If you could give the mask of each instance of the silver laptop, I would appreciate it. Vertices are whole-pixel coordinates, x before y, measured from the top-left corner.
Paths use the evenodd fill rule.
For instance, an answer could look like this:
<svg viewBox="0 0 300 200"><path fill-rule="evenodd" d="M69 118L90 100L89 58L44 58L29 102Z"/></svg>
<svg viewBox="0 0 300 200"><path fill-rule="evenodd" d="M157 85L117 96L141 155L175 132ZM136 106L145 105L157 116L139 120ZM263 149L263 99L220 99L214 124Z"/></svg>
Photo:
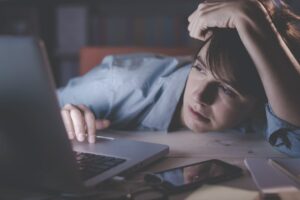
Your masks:
<svg viewBox="0 0 300 200"><path fill-rule="evenodd" d="M120 139L102 139L93 144L74 142L72 145L68 138L62 121L47 58L43 44L31 37L24 37L2 36L0 40L0 159L0 170L1 184L9 184L13 186L24 186L71 192L83 190L94 186L116 175L138 169L140 167L148 164L168 154L169 148L165 145ZM85 174L81 170L92 164L96 160L98 164ZM103 158L106 163L113 163L112 168L101 169ZM74 153L73 149L85 153L83 154ZM82 162L85 158L87 162ZM80 160L79 164L76 159Z"/></svg>

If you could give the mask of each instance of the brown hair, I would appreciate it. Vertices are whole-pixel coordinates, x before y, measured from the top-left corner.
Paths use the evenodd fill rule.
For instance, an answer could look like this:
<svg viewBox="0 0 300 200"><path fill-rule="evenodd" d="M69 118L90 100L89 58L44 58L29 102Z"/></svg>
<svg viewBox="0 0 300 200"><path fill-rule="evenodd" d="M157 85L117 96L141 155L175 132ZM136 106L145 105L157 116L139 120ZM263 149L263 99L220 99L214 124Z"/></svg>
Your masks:
<svg viewBox="0 0 300 200"><path fill-rule="evenodd" d="M263 103L267 101L267 99L260 77L252 60L242 42L236 30L234 29L224 29L214 28L213 32L207 52L206 57L207 68L211 71L214 76L226 82L230 81L235 88L243 95L249 95L257 98ZM272 0L260 0L268 11L271 18L277 30L281 35L288 46L299 61L300 55L299 56L300 48L300 31L296 24L300 17L293 13L284 2ZM280 2L280 6L276 5Z"/></svg>
<svg viewBox="0 0 300 200"><path fill-rule="evenodd" d="M300 61L300 16L293 12L289 6L282 0L260 0L260 1L264 6L269 14L277 30L280 34L285 42L288 46L298 61Z"/></svg>
<svg viewBox="0 0 300 200"><path fill-rule="evenodd" d="M258 73L254 64L246 49L241 41L239 36L236 30L232 29L215 29L208 48L206 56L206 60L207 66L214 76L220 79L225 82L229 82L235 88L243 95L249 95L257 97L263 101L266 101L266 98L263 86Z"/></svg>

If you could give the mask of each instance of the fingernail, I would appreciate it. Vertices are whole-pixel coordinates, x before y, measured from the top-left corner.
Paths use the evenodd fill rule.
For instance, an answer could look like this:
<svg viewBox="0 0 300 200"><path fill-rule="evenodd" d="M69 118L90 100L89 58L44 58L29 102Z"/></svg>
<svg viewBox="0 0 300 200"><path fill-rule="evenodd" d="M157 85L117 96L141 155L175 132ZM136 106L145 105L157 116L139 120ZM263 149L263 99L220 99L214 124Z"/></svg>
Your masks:
<svg viewBox="0 0 300 200"><path fill-rule="evenodd" d="M89 139L89 143L95 143L95 137L93 136L91 136L87 139Z"/></svg>
<svg viewBox="0 0 300 200"><path fill-rule="evenodd" d="M80 141L84 141L85 137L84 138L84 134L79 134L78 137L79 142Z"/></svg>

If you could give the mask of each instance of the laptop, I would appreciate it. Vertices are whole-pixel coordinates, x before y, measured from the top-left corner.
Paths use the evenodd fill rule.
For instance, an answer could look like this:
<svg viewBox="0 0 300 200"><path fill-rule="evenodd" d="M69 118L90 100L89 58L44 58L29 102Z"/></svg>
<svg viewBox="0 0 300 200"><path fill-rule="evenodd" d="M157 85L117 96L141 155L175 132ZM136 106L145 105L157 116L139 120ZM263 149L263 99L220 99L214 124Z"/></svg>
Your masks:
<svg viewBox="0 0 300 200"><path fill-rule="evenodd" d="M95 186L114 176L134 171L166 155L170 149L167 145L113 138L102 138L94 144L83 142L69 141L61 117L54 86L45 49L43 43L32 37L1 36L0 41L0 162L0 184L34 188L42 188L48 190L74 192L82 191ZM82 173L82 169L91 167L91 171L86 174ZM105 166L103 170L101 160L105 160Z"/></svg>

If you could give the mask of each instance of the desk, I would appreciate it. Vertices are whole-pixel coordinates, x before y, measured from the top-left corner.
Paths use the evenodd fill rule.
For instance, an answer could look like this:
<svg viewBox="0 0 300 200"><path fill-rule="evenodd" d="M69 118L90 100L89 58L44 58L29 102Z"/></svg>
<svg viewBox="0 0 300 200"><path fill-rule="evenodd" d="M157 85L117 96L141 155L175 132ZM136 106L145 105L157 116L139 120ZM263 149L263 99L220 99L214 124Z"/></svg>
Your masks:
<svg viewBox="0 0 300 200"><path fill-rule="evenodd" d="M135 132L113 131L107 131L100 134L105 136L130 139L144 141L159 143L169 145L170 149L170 153L164 158L144 168L140 171L132 175L128 180L131 181L141 181L145 172L163 170L169 168L215 158L220 159L239 166L246 170L243 161L245 157L286 157L286 156L274 150L264 139L262 135L252 134L242 134L238 132L216 132L200 134L185 130L182 130L171 133L151 132ZM221 185L250 190L257 190L255 185L252 180L249 173L246 172L245 175L240 178L222 183ZM127 190L130 186L132 189L133 184L121 183L108 184L109 190ZM186 198L192 191L186 192L171 196L169 200L181 200ZM18 192L18 196L29 196L30 194L23 194L24 191ZM1 190L0 188L0 194L4 195ZM30 200L34 198L26 198Z"/></svg>
<svg viewBox="0 0 300 200"><path fill-rule="evenodd" d="M243 134L235 131L225 132L216 132L199 134L186 130L182 130L171 133L151 132L122 132L114 131L100 134L106 136L159 143L169 145L170 149L170 154L163 159L151 165L144 168L128 180L141 180L145 172L150 171L157 171L169 168L192 163L214 158L223 160L242 167L246 172L244 176L240 178L222 183L222 185L251 190L257 190L255 185L251 178L250 174L247 172L243 161L245 157L259 157L263 158L268 157L288 157L283 154L273 149L264 139L262 135L254 134ZM190 191L170 197L171 200L181 200L188 196L191 192Z"/></svg>

